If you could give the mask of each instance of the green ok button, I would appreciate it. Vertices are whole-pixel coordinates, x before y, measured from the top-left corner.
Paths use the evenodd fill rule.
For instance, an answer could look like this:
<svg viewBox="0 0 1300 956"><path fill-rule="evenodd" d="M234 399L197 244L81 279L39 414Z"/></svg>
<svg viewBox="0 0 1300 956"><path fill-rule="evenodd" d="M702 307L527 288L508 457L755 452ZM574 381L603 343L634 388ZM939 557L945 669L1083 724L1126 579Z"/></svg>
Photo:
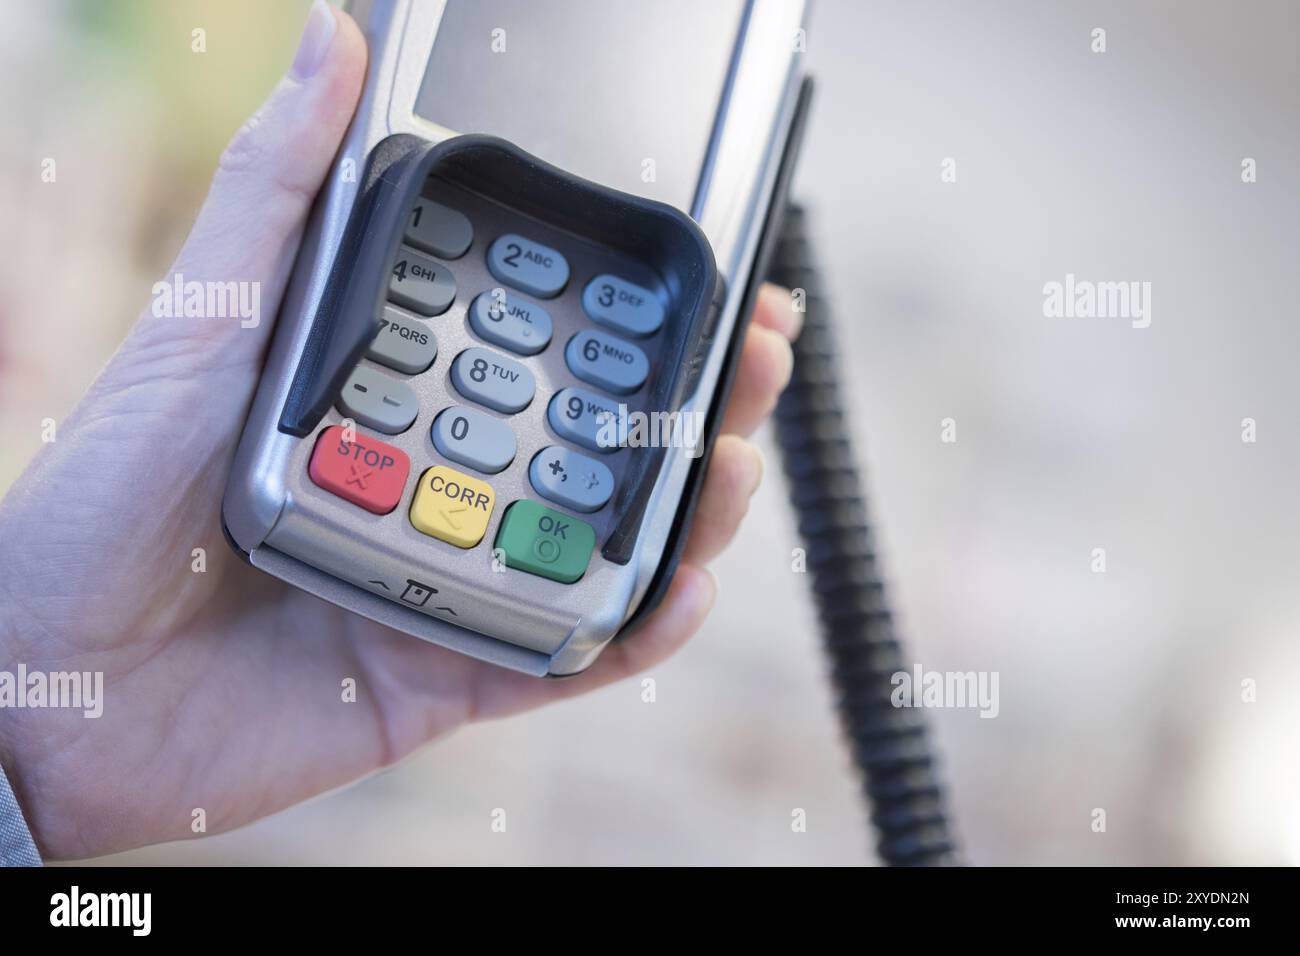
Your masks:
<svg viewBox="0 0 1300 956"><path fill-rule="evenodd" d="M506 566L568 584L577 581L585 572L595 545L595 530L585 522L526 499L514 502L505 513L494 546L503 553Z"/></svg>

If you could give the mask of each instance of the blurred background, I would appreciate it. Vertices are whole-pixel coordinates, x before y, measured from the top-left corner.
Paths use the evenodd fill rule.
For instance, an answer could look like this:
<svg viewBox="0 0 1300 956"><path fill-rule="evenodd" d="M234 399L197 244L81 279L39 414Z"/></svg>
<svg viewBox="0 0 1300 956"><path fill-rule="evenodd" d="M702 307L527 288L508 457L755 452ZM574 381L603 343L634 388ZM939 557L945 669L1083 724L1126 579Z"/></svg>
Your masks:
<svg viewBox="0 0 1300 956"><path fill-rule="evenodd" d="M926 669L998 671L1001 709L995 720L966 709L930 712L967 855L981 864L1300 864L1300 508L1296 507L1300 244L1300 9L1288 2L819 2L810 25L806 57L820 84L796 191L810 207L835 301L847 383L902 632ZM720 602L701 635L654 676L658 702L644 704L637 680L535 714L463 730L387 772L234 833L114 856L115 863L443 863L870 864L870 839L833 713L804 577L790 570L796 540L769 436L762 435L770 469L736 545L718 563ZM40 447L40 420L65 416L133 320L187 232L223 144L290 63L307 0L113 0L41 3L6 0L0 42L0 99L9 132L0 143L0 491ZM1042 286L1065 277L1152 282L1152 326L1134 330L1126 320L1044 319ZM43 158L57 158L58 188L40 183ZM490 832L494 807L510 809L509 833ZM194 27L206 29L207 53L190 52ZM1243 158L1257 160L1258 182L1241 182ZM807 811L807 833L791 832L792 809ZM956 420L957 442L940 442L942 419ZM1089 49L1095 27L1108 33L1104 55ZM1257 420L1257 442L1241 441L1245 417ZM1107 572L1091 572L1096 547L1106 548ZM1106 809L1106 832L1092 831L1093 808ZM956 182L941 181L944 159L956 160ZM1258 700L1243 702L1242 681L1255 681Z"/></svg>

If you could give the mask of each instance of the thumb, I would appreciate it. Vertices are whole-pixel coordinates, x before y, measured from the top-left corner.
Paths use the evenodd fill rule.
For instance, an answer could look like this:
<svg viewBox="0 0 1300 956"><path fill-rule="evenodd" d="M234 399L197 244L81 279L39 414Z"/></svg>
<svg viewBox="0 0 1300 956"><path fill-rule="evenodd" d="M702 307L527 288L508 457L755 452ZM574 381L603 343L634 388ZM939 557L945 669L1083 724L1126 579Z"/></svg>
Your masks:
<svg viewBox="0 0 1300 956"><path fill-rule="evenodd" d="M363 36L348 14L315 0L291 69L263 105L236 134L220 159L208 196L170 274L154 287L154 303L139 320L106 374L118 373L135 380L193 374L212 368L256 370L281 299L311 205L326 176L355 109L365 69L366 51ZM185 302L189 289L212 290L219 315L192 316L195 309L176 311L175 304ZM237 301L245 315L234 314L228 304Z"/></svg>

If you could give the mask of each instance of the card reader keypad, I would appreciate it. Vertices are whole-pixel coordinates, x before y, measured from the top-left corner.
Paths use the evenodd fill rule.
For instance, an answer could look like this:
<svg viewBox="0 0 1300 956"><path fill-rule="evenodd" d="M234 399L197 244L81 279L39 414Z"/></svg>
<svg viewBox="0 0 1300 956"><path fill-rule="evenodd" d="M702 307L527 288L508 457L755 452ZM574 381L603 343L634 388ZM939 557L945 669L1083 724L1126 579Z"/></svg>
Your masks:
<svg viewBox="0 0 1300 956"><path fill-rule="evenodd" d="M488 266L493 275L502 282L541 298L551 298L559 295L569 280L569 266L563 255L554 249L516 234L507 234L497 239L488 250Z"/></svg>
<svg viewBox="0 0 1300 956"><path fill-rule="evenodd" d="M547 417L551 428L562 437L587 449L607 454L617 451L618 447L614 425L618 419L618 402L580 387L568 387L555 394L549 405Z"/></svg>
<svg viewBox="0 0 1300 956"><path fill-rule="evenodd" d="M665 313L661 302L651 291L617 276L605 274L596 277L586 286L583 296L583 305L586 312L593 320L617 331L637 336L648 336L657 331L663 323Z"/></svg>
<svg viewBox="0 0 1300 956"><path fill-rule="evenodd" d="M495 494L490 484L446 466L433 466L421 476L410 510L410 521L417 530L462 549L473 548L483 539L494 507Z"/></svg>
<svg viewBox="0 0 1300 956"><path fill-rule="evenodd" d="M428 325L403 312L394 306L387 305L381 320L381 330L369 346L367 357L394 370L411 375L425 371L432 364L437 353L436 338Z"/></svg>
<svg viewBox="0 0 1300 956"><path fill-rule="evenodd" d="M466 398L500 412L511 414L521 411L531 403L535 392L534 376L527 367L511 359L483 348L475 347L461 352L451 364L451 377L457 391Z"/></svg>
<svg viewBox="0 0 1300 956"><path fill-rule="evenodd" d="M601 462L561 446L549 446L535 456L530 465L529 475L532 486L546 498L576 511L593 512L603 507L613 493L614 483L612 472Z"/></svg>
<svg viewBox="0 0 1300 956"><path fill-rule="evenodd" d="M389 283L389 300L426 316L435 316L445 312L455 298L456 284L448 268L406 246L402 246L399 250Z"/></svg>
<svg viewBox="0 0 1300 956"><path fill-rule="evenodd" d="M352 372L341 391L338 403L341 411L362 425L391 435L403 432L414 422L419 409L418 398L414 390L406 383L367 367L359 366Z"/></svg>
<svg viewBox="0 0 1300 956"><path fill-rule="evenodd" d="M514 432L505 422L468 406L453 406L439 412L432 427L432 441L439 453L452 460L487 474L496 474L508 467L515 458L517 446Z"/></svg>
<svg viewBox="0 0 1300 956"><path fill-rule="evenodd" d="M404 439L409 454L376 438L332 425L322 430L309 464L314 484L386 521L405 520L420 534L468 552L483 544L496 514L500 523L491 541L493 559L509 568L570 585L585 575L597 543L594 522L614 498L622 468L620 423L656 371L655 338L667 315L661 294L623 274L611 257L592 270L592 253L577 256L578 272L572 275L563 235L546 242L528 234L527 221L490 235L471 204L463 211L437 193L420 198L410 215L394 263L380 329L361 363L346 381L337 401L338 410L364 428L397 437L420 423L425 459ZM510 498L498 508L493 484L512 474ZM418 471L405 514L397 507ZM423 408L419 394L446 396ZM429 376L445 385L413 388ZM541 501L516 495L520 483ZM550 440L538 446L539 426Z"/></svg>
<svg viewBox="0 0 1300 956"><path fill-rule="evenodd" d="M464 214L424 198L419 198L413 210L404 235L407 243L445 259L453 260L463 255L471 244L473 236L472 224Z"/></svg>
<svg viewBox="0 0 1300 956"><path fill-rule="evenodd" d="M522 299L498 287L479 294L474 300L469 312L470 326L478 336L491 343L521 355L529 356L541 352L550 342L552 335L552 321L548 312L540 306Z"/></svg>
<svg viewBox="0 0 1300 956"><path fill-rule="evenodd" d="M635 392L645 381L649 373L649 364L645 353L635 345L596 330L585 330L573 335L566 348L566 361L573 374L583 381L617 394L629 394Z"/></svg>
<svg viewBox="0 0 1300 956"><path fill-rule="evenodd" d="M404 452L386 443L335 424L323 430L315 445L309 466L309 476L315 484L375 514L389 514L399 503L410 469L410 460Z"/></svg>

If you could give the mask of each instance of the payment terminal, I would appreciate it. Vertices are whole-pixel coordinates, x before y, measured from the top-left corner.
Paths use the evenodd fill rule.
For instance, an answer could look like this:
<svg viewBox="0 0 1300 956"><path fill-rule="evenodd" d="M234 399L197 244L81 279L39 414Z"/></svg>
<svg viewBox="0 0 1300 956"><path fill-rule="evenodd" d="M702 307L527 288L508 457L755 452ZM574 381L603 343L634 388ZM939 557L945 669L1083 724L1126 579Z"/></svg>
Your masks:
<svg viewBox="0 0 1300 956"><path fill-rule="evenodd" d="M222 520L231 543L253 566L369 619L482 660L542 677L580 673L616 636L628 639L665 590L688 529L793 160L808 90L799 70L804 4L798 0L666 0L644 5L567 0L359 0L348 7L369 40L369 65L361 103L310 220L225 495Z"/></svg>

